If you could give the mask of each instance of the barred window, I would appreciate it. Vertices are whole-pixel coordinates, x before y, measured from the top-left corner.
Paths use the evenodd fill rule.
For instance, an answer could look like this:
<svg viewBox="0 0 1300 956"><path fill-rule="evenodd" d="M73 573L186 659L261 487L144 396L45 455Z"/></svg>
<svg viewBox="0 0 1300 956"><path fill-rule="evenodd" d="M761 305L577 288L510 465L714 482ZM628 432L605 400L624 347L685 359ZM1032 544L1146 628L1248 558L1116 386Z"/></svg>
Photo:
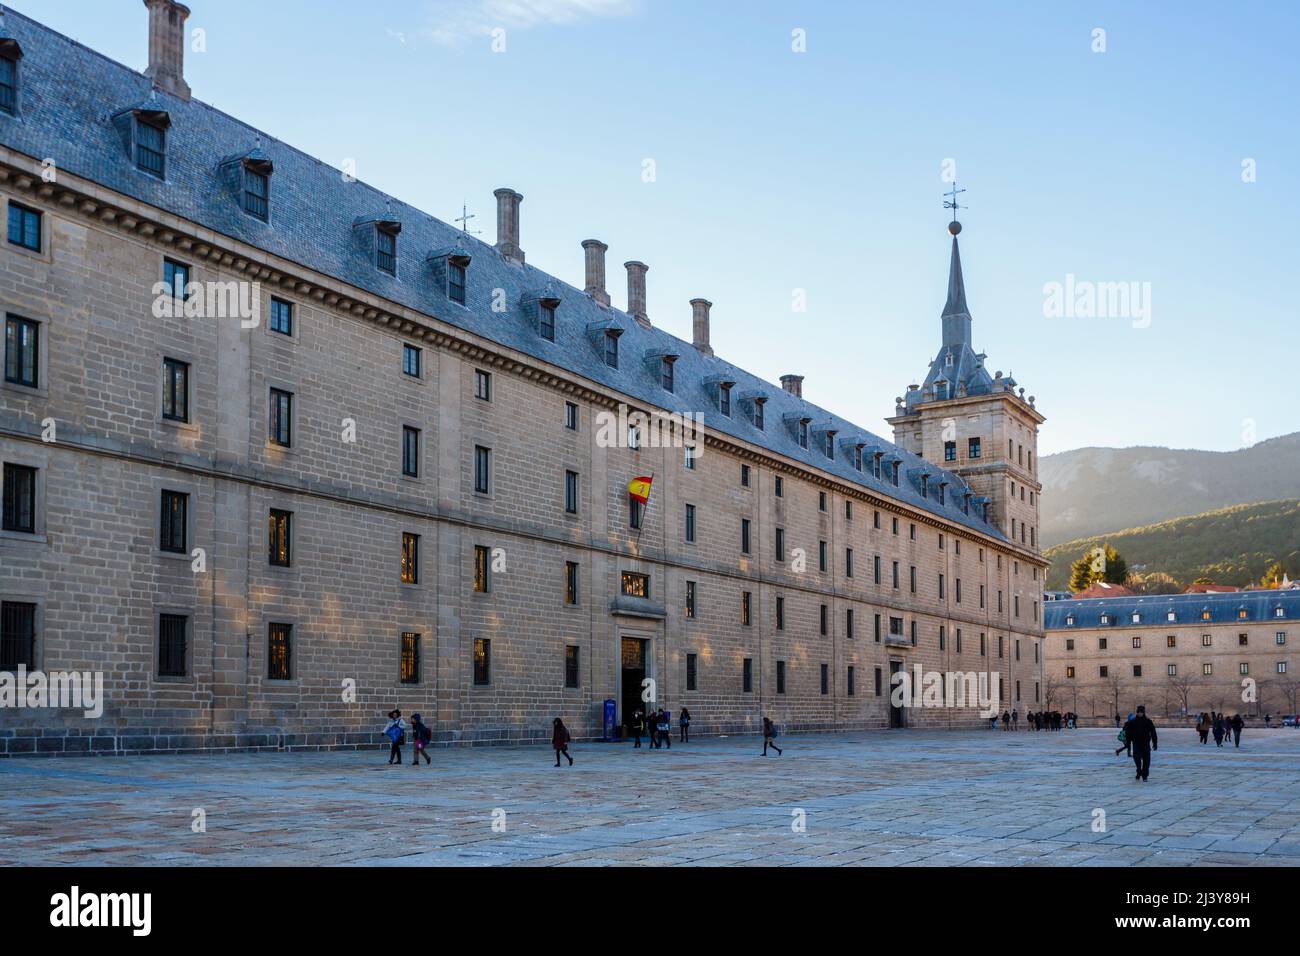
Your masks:
<svg viewBox="0 0 1300 956"><path fill-rule="evenodd" d="M268 624L268 680L292 680L292 642L293 624L274 622Z"/></svg>
<svg viewBox="0 0 1300 956"><path fill-rule="evenodd" d="M396 275L397 269L396 249L397 241L397 233L389 229L376 228L376 264L377 268L391 275Z"/></svg>
<svg viewBox="0 0 1300 956"><path fill-rule="evenodd" d="M291 528L292 512L271 508L268 519L268 533L269 563L274 566L285 567L291 567Z"/></svg>
<svg viewBox="0 0 1300 956"><path fill-rule="evenodd" d="M491 569L490 560L490 549L486 546L477 545L474 549L474 567L473 590L479 593L489 593Z"/></svg>
<svg viewBox="0 0 1300 956"><path fill-rule="evenodd" d="M417 584L419 579L419 547L420 535L404 531L402 535L401 568L401 582L405 584Z"/></svg>
<svg viewBox="0 0 1300 956"><path fill-rule="evenodd" d="M21 665L30 670L35 668L35 654L36 604L5 601L0 604L0 671L13 672Z"/></svg>
<svg viewBox="0 0 1300 956"><path fill-rule="evenodd" d="M633 597L649 599L650 595L650 581L648 575L636 572L624 571L621 575L621 590L624 595Z"/></svg>
<svg viewBox="0 0 1300 956"><path fill-rule="evenodd" d="M490 681L491 655L491 643L490 639L479 638L474 640L473 657L473 683L478 686L488 685Z"/></svg>
<svg viewBox="0 0 1300 956"><path fill-rule="evenodd" d="M245 212L264 221L269 220L269 177L246 167L244 171L243 206Z"/></svg>
<svg viewBox="0 0 1300 956"><path fill-rule="evenodd" d="M466 301L466 266L453 262L448 263L448 297L453 301L463 305Z"/></svg>
<svg viewBox="0 0 1300 956"><path fill-rule="evenodd" d="M188 494L169 490L161 490L160 538L159 549L166 552L186 554L187 550L187 530Z"/></svg>
<svg viewBox="0 0 1300 956"><path fill-rule="evenodd" d="M188 617L184 615L170 614L159 614L158 650L158 676L163 677L184 677L188 675L187 656L187 641Z"/></svg>
<svg viewBox="0 0 1300 956"><path fill-rule="evenodd" d="M136 126L136 168L162 179L165 175L165 142L166 132L162 127L137 119Z"/></svg>
<svg viewBox="0 0 1300 956"><path fill-rule="evenodd" d="M580 688L580 647L576 645L566 645L565 654L565 688L570 689Z"/></svg>
<svg viewBox="0 0 1300 956"><path fill-rule="evenodd" d="M539 331L542 338L553 342L555 339L555 310L553 306L544 303L539 305Z"/></svg>
<svg viewBox="0 0 1300 956"><path fill-rule="evenodd" d="M421 646L421 634L413 632L403 632L401 636L400 657L400 683L405 684L420 684Z"/></svg>

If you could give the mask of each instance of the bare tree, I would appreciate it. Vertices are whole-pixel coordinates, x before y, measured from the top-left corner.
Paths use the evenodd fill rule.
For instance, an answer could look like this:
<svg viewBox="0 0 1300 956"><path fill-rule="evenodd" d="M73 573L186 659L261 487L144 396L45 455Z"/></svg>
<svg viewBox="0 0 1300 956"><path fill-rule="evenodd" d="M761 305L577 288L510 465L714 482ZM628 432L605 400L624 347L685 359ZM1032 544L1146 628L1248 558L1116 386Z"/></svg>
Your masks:
<svg viewBox="0 0 1300 956"><path fill-rule="evenodd" d="M1172 676L1168 677L1168 687L1169 691L1179 703L1183 713L1188 713L1190 709L1190 695L1199 682L1195 676L1190 675Z"/></svg>
<svg viewBox="0 0 1300 956"><path fill-rule="evenodd" d="M1064 688L1064 684L1060 678L1050 675L1044 677L1042 697L1043 709L1049 713L1052 709L1052 705L1055 698L1060 695Z"/></svg>
<svg viewBox="0 0 1300 956"><path fill-rule="evenodd" d="M1109 705L1113 708L1111 714L1120 714L1120 701L1126 686L1125 680L1117 673L1113 673L1105 680L1103 684L1108 696Z"/></svg>
<svg viewBox="0 0 1300 956"><path fill-rule="evenodd" d="M1298 713L1297 700L1300 695L1300 680L1292 677L1270 681L1270 686L1275 687L1282 696L1287 706L1287 713L1292 714Z"/></svg>

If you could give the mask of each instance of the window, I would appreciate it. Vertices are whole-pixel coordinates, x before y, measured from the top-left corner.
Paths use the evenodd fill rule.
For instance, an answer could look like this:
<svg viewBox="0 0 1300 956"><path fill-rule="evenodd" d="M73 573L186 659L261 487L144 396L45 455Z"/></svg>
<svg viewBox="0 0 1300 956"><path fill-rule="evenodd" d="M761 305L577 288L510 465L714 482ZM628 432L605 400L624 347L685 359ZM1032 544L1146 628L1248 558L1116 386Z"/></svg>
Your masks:
<svg viewBox="0 0 1300 956"><path fill-rule="evenodd" d="M951 462L956 461L957 457L956 452L956 441L946 441L944 447L944 458L945 462Z"/></svg>
<svg viewBox="0 0 1300 956"><path fill-rule="evenodd" d="M1244 620L1248 618L1248 611L1243 608L1238 610L1237 616L1239 620Z"/></svg>
<svg viewBox="0 0 1300 956"><path fill-rule="evenodd" d="M1249 674L1249 664L1245 662L1241 662L1239 665L1239 674L1244 676Z"/></svg>
<svg viewBox="0 0 1300 956"><path fill-rule="evenodd" d="M779 498L783 497L783 478L780 476L775 476L774 481L774 493L775 497Z"/></svg>
<svg viewBox="0 0 1300 956"><path fill-rule="evenodd" d="M752 592L742 591L741 612L741 622L743 626L752 626Z"/></svg>
<svg viewBox="0 0 1300 956"><path fill-rule="evenodd" d="M968 457L972 459L979 459L981 456L981 439L978 437L973 437L968 440Z"/></svg>
<svg viewBox="0 0 1300 956"><path fill-rule="evenodd" d="M1177 665L1172 663L1167 665L1167 677L1177 677Z"/></svg>
<svg viewBox="0 0 1300 956"><path fill-rule="evenodd" d="M32 671L35 667L36 604L5 601L0 604L0 671L14 673L21 665Z"/></svg>
<svg viewBox="0 0 1300 956"><path fill-rule="evenodd" d="M569 402L565 402L565 428L569 430L578 430L578 407L575 403Z"/></svg>
<svg viewBox="0 0 1300 956"><path fill-rule="evenodd" d="M939 650L946 650L946 629L945 625L940 625L938 634L939 642Z"/></svg>
<svg viewBox="0 0 1300 956"><path fill-rule="evenodd" d="M1248 635L1243 633L1239 635L1239 646L1248 646Z"/></svg>
<svg viewBox="0 0 1300 956"><path fill-rule="evenodd" d="M635 498L629 496L629 527L636 530L641 530L644 520L644 506L642 502Z"/></svg>
<svg viewBox="0 0 1300 956"><path fill-rule="evenodd" d="M844 502L845 518L846 521L852 521L853 516L852 507L852 502L847 500Z"/></svg>
<svg viewBox="0 0 1300 956"><path fill-rule="evenodd" d="M448 286L448 296L452 301L463 305L466 301L467 272L464 264L450 261L447 268Z"/></svg>
<svg viewBox="0 0 1300 956"><path fill-rule="evenodd" d="M673 359L665 357L660 361L661 384L664 390L669 392L673 392L674 386L674 363Z"/></svg>
<svg viewBox="0 0 1300 956"><path fill-rule="evenodd" d="M753 424L760 430L764 430L764 408L765 402L757 399L754 403Z"/></svg>
<svg viewBox="0 0 1300 956"><path fill-rule="evenodd" d="M17 113L17 81L18 63L15 58L8 56L0 56L0 110L13 115Z"/></svg>
<svg viewBox="0 0 1300 956"><path fill-rule="evenodd" d="M882 669L877 666L874 670L874 691L876 696L880 696L882 693Z"/></svg>
<svg viewBox="0 0 1300 956"><path fill-rule="evenodd" d="M819 605L819 634L825 637L828 633L828 625L829 609L826 604Z"/></svg>
<svg viewBox="0 0 1300 956"><path fill-rule="evenodd" d="M820 691L823 696L829 694L829 684L828 665L824 663L820 665Z"/></svg>
<svg viewBox="0 0 1300 956"><path fill-rule="evenodd" d="M747 464L741 464L740 483L742 487L750 487L750 466Z"/></svg>
<svg viewBox="0 0 1300 956"><path fill-rule="evenodd" d="M555 342L555 307L547 303L540 303L538 307L539 331L540 336L549 341Z"/></svg>
<svg viewBox="0 0 1300 956"><path fill-rule="evenodd" d="M1287 661L1279 661L1276 665L1276 673L1281 674L1287 673Z"/></svg>
<svg viewBox="0 0 1300 956"><path fill-rule="evenodd" d="M1212 647L1212 635L1204 634L1202 637L1202 647Z"/></svg>
<svg viewBox="0 0 1300 956"><path fill-rule="evenodd" d="M403 426L402 457L402 475L409 477L419 477L419 450L420 430L410 426Z"/></svg>
<svg viewBox="0 0 1300 956"><path fill-rule="evenodd" d="M475 398L485 401L491 402L491 374L482 370L475 370Z"/></svg>
<svg viewBox="0 0 1300 956"><path fill-rule="evenodd" d="M892 561L892 585L893 589L898 590L900 587L900 575L899 577L900 566L898 561Z"/></svg>
<svg viewBox="0 0 1300 956"><path fill-rule="evenodd" d="M376 267L382 271L395 276L397 271L396 247L397 243L397 233L391 229L376 228ZM463 286L460 300L452 296L455 301L463 302Z"/></svg>
<svg viewBox="0 0 1300 956"><path fill-rule="evenodd" d="M742 665L742 687L744 693L752 693L753 683L753 662L752 658L744 658Z"/></svg>
<svg viewBox="0 0 1300 956"><path fill-rule="evenodd" d="M292 512L271 508L268 519L268 558L270 565L284 567L291 567L291 530Z"/></svg>
<svg viewBox="0 0 1300 956"><path fill-rule="evenodd" d="M8 239L10 243L39 253L42 248L42 214L38 211L11 201L8 208Z"/></svg>
<svg viewBox="0 0 1300 956"><path fill-rule="evenodd" d="M421 377L421 367L422 351L419 347L403 343L403 358L402 367L403 373L417 379Z"/></svg>
<svg viewBox="0 0 1300 956"><path fill-rule="evenodd" d="M797 433L798 441L800 447L807 449L808 445L808 421L801 419L798 423Z"/></svg>
<svg viewBox="0 0 1300 956"><path fill-rule="evenodd" d="M290 392L271 387L269 403L270 410L269 423L269 438L272 443L284 447L291 447L292 439L292 404L293 396Z"/></svg>
<svg viewBox="0 0 1300 956"><path fill-rule="evenodd" d="M1275 643L1279 646L1286 645L1286 636L1285 632L1276 632L1275 637Z"/></svg>
<svg viewBox="0 0 1300 956"><path fill-rule="evenodd" d="M400 642L400 683L405 684L420 684L420 654L421 634L412 632L402 632Z"/></svg>
<svg viewBox="0 0 1300 956"><path fill-rule="evenodd" d="M1074 639L1066 639L1065 645L1068 652L1074 650Z"/></svg>
<svg viewBox="0 0 1300 956"><path fill-rule="evenodd" d="M846 548L845 555L845 574L848 579L853 577L853 548Z"/></svg>
<svg viewBox="0 0 1300 956"><path fill-rule="evenodd" d="M776 663L776 680L777 686L775 691L779 694L784 694L786 691L786 662L779 660Z"/></svg>
<svg viewBox="0 0 1300 956"><path fill-rule="evenodd" d="M650 589L649 576L643 573L624 571L621 575L621 588L622 594L627 596L648 599L650 598Z"/></svg>
<svg viewBox="0 0 1300 956"><path fill-rule="evenodd" d="M855 667L851 665L847 667L846 678L846 695L851 697L855 695Z"/></svg>
<svg viewBox="0 0 1300 956"><path fill-rule="evenodd" d="M6 462L3 467L3 530L7 531L30 534L35 533L36 493L36 468Z"/></svg>
<svg viewBox="0 0 1300 956"><path fill-rule="evenodd" d="M819 541L819 571L825 573L828 566L828 546L826 541Z"/></svg>
<svg viewBox="0 0 1300 956"><path fill-rule="evenodd" d="M185 362L170 358L163 358L164 372L162 403L162 415L165 420L184 422L189 422L188 398L190 364Z"/></svg>
<svg viewBox="0 0 1300 956"><path fill-rule="evenodd" d="M1167 637L1167 648L1176 648L1176 636L1171 635Z"/></svg>
<svg viewBox="0 0 1300 956"><path fill-rule="evenodd" d="M881 558L878 554L873 557L873 583L877 585L881 585Z"/></svg>
<svg viewBox="0 0 1300 956"><path fill-rule="evenodd" d="M574 606L578 604L579 586L579 564L568 560L565 564L565 605Z"/></svg>
<svg viewBox="0 0 1300 956"><path fill-rule="evenodd" d="M1072 666L1067 666L1066 671L1066 675L1067 679L1073 679L1075 676L1075 668Z"/></svg>
<svg viewBox="0 0 1300 956"><path fill-rule="evenodd" d="M269 327L271 331L288 336L293 336L293 307L292 303L273 297L270 301L270 318Z"/></svg>
<svg viewBox="0 0 1300 956"><path fill-rule="evenodd" d="M165 177L165 143L166 133L163 127L137 119L135 126L136 140L136 168L161 179Z"/></svg>
<svg viewBox="0 0 1300 956"><path fill-rule="evenodd" d="M490 560L490 550L487 546L478 545L474 547L473 591L479 593L489 593L491 569Z"/></svg>
<svg viewBox="0 0 1300 956"><path fill-rule="evenodd" d="M825 513L827 509L827 497L824 491L819 493L819 511Z"/></svg>
<svg viewBox="0 0 1300 956"><path fill-rule="evenodd" d="M184 615L170 614L159 614L157 661L158 677L187 677L187 637L188 617Z"/></svg>
<svg viewBox="0 0 1300 956"><path fill-rule="evenodd" d="M480 494L489 494L490 484L490 449L480 446L475 446L474 478L474 492Z"/></svg>
<svg viewBox="0 0 1300 956"><path fill-rule="evenodd" d="M695 470L697 461L696 447L687 445L684 449L684 466L686 470Z"/></svg>
<svg viewBox="0 0 1300 956"><path fill-rule="evenodd" d="M579 474L573 471L566 471L565 476L565 511L569 514L578 514L579 489Z"/></svg>
<svg viewBox="0 0 1300 956"><path fill-rule="evenodd" d="M490 684L491 652L491 639L478 638L473 641L473 683L477 686L484 686Z"/></svg>
<svg viewBox="0 0 1300 956"><path fill-rule="evenodd" d="M273 622L268 625L268 669L267 676L269 680L292 680L292 639L293 625L287 623Z"/></svg>
<svg viewBox="0 0 1300 956"><path fill-rule="evenodd" d="M685 596L684 617L693 619L696 615L696 582L688 580L685 584Z"/></svg>
<svg viewBox="0 0 1300 956"><path fill-rule="evenodd" d="M39 357L39 327L38 322L12 315L7 315L5 325L5 382L32 388L38 387L39 381L38 361Z"/></svg>
<svg viewBox="0 0 1300 956"><path fill-rule="evenodd" d="M609 367L617 369L619 366L619 339L618 335L607 331L605 335L604 350L604 361Z"/></svg>
<svg viewBox="0 0 1300 956"><path fill-rule="evenodd" d="M174 491L162 490L161 495L160 528L160 538L159 547L163 552L186 554L187 550L187 530L188 494Z"/></svg>
<svg viewBox="0 0 1300 956"><path fill-rule="evenodd" d="M685 539L687 543L694 543L696 540L696 509L694 504L687 504L685 507Z"/></svg>
<svg viewBox="0 0 1300 956"><path fill-rule="evenodd" d="M187 297L190 284L191 270L189 265L168 258L164 259L163 270L163 284L170 289L173 298L184 301Z"/></svg>
<svg viewBox="0 0 1300 956"><path fill-rule="evenodd" d="M845 632L846 639L854 639L854 610L850 608L846 609Z"/></svg>
<svg viewBox="0 0 1300 956"><path fill-rule="evenodd" d="M1098 638L1098 650L1106 650L1108 646L1108 638Z"/></svg>
<svg viewBox="0 0 1300 956"><path fill-rule="evenodd" d="M580 647L576 645L566 645L565 652L565 689L576 689L580 687Z"/></svg>
<svg viewBox="0 0 1300 956"><path fill-rule="evenodd" d="M881 641L882 631L882 618L880 614L874 614L874 641L878 643Z"/></svg>
<svg viewBox="0 0 1300 956"><path fill-rule="evenodd" d="M751 553L751 524L749 518L743 518L741 521L741 549L742 553L747 555Z"/></svg>
<svg viewBox="0 0 1300 956"><path fill-rule="evenodd" d="M915 566L910 566L909 575L909 580L910 592L914 594L917 592L917 570Z"/></svg>
<svg viewBox="0 0 1300 956"><path fill-rule="evenodd" d="M694 692L697 688L697 655L693 653L689 653L686 657L686 690Z"/></svg>
<svg viewBox="0 0 1300 956"><path fill-rule="evenodd" d="M401 566L401 583L415 585L419 580L419 547L420 535L404 531L402 535Z"/></svg>
<svg viewBox="0 0 1300 956"><path fill-rule="evenodd" d="M245 212L264 221L269 220L269 176L245 166L243 173L243 208Z"/></svg>
<svg viewBox="0 0 1300 956"><path fill-rule="evenodd" d="M784 529L778 527L775 531L775 560L778 562L784 562L785 548Z"/></svg>
<svg viewBox="0 0 1300 956"><path fill-rule="evenodd" d="M1135 649L1140 649L1142 645L1141 638L1139 637L1132 637L1132 647Z"/></svg>
<svg viewBox="0 0 1300 956"><path fill-rule="evenodd" d="M889 621L889 635L893 637L903 637L903 617L890 616Z"/></svg>
<svg viewBox="0 0 1300 956"><path fill-rule="evenodd" d="M980 634L979 653L982 658L987 655L987 641L985 633L981 632Z"/></svg>
<svg viewBox="0 0 1300 956"><path fill-rule="evenodd" d="M938 595L940 600L944 600L946 595L945 588L945 575L941 573L938 576Z"/></svg>
<svg viewBox="0 0 1300 956"><path fill-rule="evenodd" d="M719 392L719 406L721 414L728 417L731 417L731 386L727 384L721 384Z"/></svg>
<svg viewBox="0 0 1300 956"><path fill-rule="evenodd" d="M785 624L785 600L783 596L777 596L775 603L776 625L776 630L784 630Z"/></svg>

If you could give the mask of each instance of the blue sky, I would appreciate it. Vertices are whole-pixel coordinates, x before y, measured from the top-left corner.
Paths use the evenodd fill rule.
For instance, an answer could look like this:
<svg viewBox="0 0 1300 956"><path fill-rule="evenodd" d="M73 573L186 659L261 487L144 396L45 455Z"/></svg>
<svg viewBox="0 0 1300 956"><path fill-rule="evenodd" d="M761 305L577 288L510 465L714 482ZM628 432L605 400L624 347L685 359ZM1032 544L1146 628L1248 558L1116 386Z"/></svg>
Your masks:
<svg viewBox="0 0 1300 956"><path fill-rule="evenodd" d="M948 259L942 164L953 159L966 202L962 252L975 341L992 370L1012 371L1048 419L1039 439L1041 454L1087 445L1154 444L1227 450L1300 428L1297 379L1300 125L1296 121L1300 4L922 3L654 0L406 0L402 2L191 0L190 27L205 30L206 52L187 54L187 76L197 96L334 165L355 159L358 177L448 221L467 203L487 241L495 239L493 188L505 185L523 192L521 237L529 262L581 287L583 238L607 241L609 284L616 305L624 305L624 260L647 261L651 321L689 340L691 297L712 299L714 350L773 381L787 371L805 375L805 397L882 434L896 395L921 378L938 347ZM129 65L145 67L147 12L139 0L24 0L11 6ZM1075 281L1150 283L1150 320L1044 316L1044 284ZM794 29L806 30L806 53L792 52ZM807 312L791 310L795 289L806 290ZM1255 162L1256 182L1241 181L1245 159ZM504 29L505 52L492 51L494 28ZM1093 52L1095 28L1105 29L1105 53ZM654 160L654 182L642 180L646 159Z"/></svg>

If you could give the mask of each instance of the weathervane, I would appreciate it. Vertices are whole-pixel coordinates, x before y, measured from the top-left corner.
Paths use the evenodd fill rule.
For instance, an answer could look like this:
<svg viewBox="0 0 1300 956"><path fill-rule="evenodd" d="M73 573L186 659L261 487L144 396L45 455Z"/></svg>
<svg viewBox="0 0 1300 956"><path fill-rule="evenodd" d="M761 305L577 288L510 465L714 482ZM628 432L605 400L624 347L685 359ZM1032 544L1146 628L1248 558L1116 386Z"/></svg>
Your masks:
<svg viewBox="0 0 1300 956"><path fill-rule="evenodd" d="M470 219L476 218L476 214L468 214L467 207L464 203L462 209L462 216L452 220L461 224L462 231L468 234L478 234L480 230L468 230L468 223Z"/></svg>
<svg viewBox="0 0 1300 956"><path fill-rule="evenodd" d="M950 197L943 202L944 208L953 210L953 219L949 225L949 232L955 237L961 230L961 224L957 220L957 212L961 207L957 197L968 190L963 188L959 189L954 179L950 192L943 195Z"/></svg>

